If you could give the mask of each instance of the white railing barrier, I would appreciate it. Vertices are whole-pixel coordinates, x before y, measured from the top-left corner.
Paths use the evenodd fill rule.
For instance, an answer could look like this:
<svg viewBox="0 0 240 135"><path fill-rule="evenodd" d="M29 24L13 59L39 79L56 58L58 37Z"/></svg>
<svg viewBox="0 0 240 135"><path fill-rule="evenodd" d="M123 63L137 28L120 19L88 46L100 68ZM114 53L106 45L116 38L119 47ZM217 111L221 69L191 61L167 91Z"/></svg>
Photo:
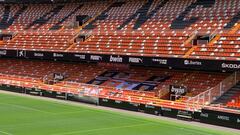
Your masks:
<svg viewBox="0 0 240 135"><path fill-rule="evenodd" d="M239 72L236 72L234 73L225 79L217 85L215 87L211 88L208 90L201 93L194 97L189 97L188 101L187 102L189 106L191 106L196 109L199 109L207 105L208 105L215 100L232 87L240 80L240 76Z"/></svg>

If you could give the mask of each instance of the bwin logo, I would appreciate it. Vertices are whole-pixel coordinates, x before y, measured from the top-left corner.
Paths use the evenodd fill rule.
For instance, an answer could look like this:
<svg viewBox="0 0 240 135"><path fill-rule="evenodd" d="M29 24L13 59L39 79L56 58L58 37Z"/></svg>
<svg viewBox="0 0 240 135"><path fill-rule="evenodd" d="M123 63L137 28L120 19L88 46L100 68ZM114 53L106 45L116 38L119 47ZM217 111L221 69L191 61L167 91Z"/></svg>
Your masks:
<svg viewBox="0 0 240 135"><path fill-rule="evenodd" d="M115 62L122 63L123 62L123 58L119 56L118 57L110 56L110 62Z"/></svg>
<svg viewBox="0 0 240 135"><path fill-rule="evenodd" d="M129 62L134 63L143 63L143 59L139 58L135 58L131 57L129 58Z"/></svg>
<svg viewBox="0 0 240 135"><path fill-rule="evenodd" d="M90 58L92 60L98 61L102 60L102 57L97 55L91 55Z"/></svg>
<svg viewBox="0 0 240 135"><path fill-rule="evenodd" d="M64 78L64 76L63 75L59 75L55 74L54 79L57 80L63 80Z"/></svg>
<svg viewBox="0 0 240 135"><path fill-rule="evenodd" d="M183 88L178 88L172 87L171 92L176 94L176 95L180 94L180 95L185 93L185 89Z"/></svg>
<svg viewBox="0 0 240 135"><path fill-rule="evenodd" d="M237 119L237 123L240 123L240 119Z"/></svg>

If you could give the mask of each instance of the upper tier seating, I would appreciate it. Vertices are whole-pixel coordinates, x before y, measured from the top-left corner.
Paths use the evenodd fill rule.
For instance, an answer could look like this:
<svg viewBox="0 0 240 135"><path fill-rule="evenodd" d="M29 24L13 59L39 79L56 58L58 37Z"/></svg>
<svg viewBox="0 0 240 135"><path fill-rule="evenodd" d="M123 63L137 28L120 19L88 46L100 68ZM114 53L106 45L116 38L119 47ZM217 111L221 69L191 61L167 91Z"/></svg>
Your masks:
<svg viewBox="0 0 240 135"><path fill-rule="evenodd" d="M89 40L82 42L77 42L75 46L68 51L73 52L95 53L110 54L133 55L142 56L153 56L176 57L183 57L193 46L184 42L189 38L190 34L197 30L199 34L211 34L214 32L218 31L222 33L228 33L228 29L224 29L230 22L232 18L238 14L240 1L228 1L218 0L210 1L198 0L197 2L193 1L163 1L157 0L155 1L149 1L145 3L142 1L137 3L134 1L127 2L119 7L111 7L107 13L105 12L96 19L84 29L83 33L87 33L90 29L92 35ZM191 58L205 58L216 59L239 60L239 50L237 44L233 42L231 46L226 46L225 50L217 50L212 48L224 48L223 46L215 46L205 45L197 47L190 55ZM194 23L189 22L188 26L181 28L174 28L174 21L177 17L186 20L196 17ZM210 53L213 49L216 53ZM226 51L228 53L220 53Z"/></svg>
<svg viewBox="0 0 240 135"><path fill-rule="evenodd" d="M0 43L0 49L21 49L30 50L53 51L75 52L88 53L145 56L168 57L180 57L223 60L239 60L239 44L238 40L239 34L234 34L230 32L234 29L239 29L238 24L239 24L240 0L233 0L229 1L223 0L149 0L145 1L139 0L121 1L116 0L112 1L105 1L87 2L60 4L27 4L23 5L9 4L4 4L0 5L0 30L14 33L18 36L11 41ZM212 44L207 44L199 46L191 46L191 35L196 32L201 35L211 35L215 34L221 37ZM92 19L83 26L76 30L68 27L72 25L77 15L88 15ZM85 41L78 41L75 43L72 42L77 34L87 34L92 35ZM37 33L35 37L31 39L31 44L26 38L32 33ZM50 35L49 33L58 33L59 36L50 36L44 37L45 34ZM50 38L57 41L56 43L51 41L43 43ZM43 39L43 42L38 41ZM58 41L63 41L59 44ZM57 40L63 37L61 40Z"/></svg>
<svg viewBox="0 0 240 135"><path fill-rule="evenodd" d="M240 31L239 31L235 34L222 34L219 39L220 40L215 41L213 45L202 45L200 46L192 52L191 57L194 58L202 58L222 60L240 60Z"/></svg>
<svg viewBox="0 0 240 135"><path fill-rule="evenodd" d="M62 27L67 25L70 23L75 19L77 15L87 15L92 17L94 16L104 8L108 5L108 2L103 2L100 1L96 2L77 3L57 4L33 4L23 5L11 4L7 6L1 5L0 6L1 20L2 20L0 24L3 24L4 26L0 25L0 29L6 30L14 32L23 31L34 30L42 32L43 31L47 31L54 26L58 25L56 26ZM6 22L12 22L8 24L6 28Z"/></svg>
<svg viewBox="0 0 240 135"><path fill-rule="evenodd" d="M7 49L12 49L16 50L20 49L25 50L44 51L63 51L67 49L70 45L70 40L74 33L64 32L66 33L49 33L51 32L43 33L37 33L34 32L30 33L26 33L20 34L14 37L14 39L6 41L3 46L0 47Z"/></svg>
<svg viewBox="0 0 240 135"><path fill-rule="evenodd" d="M182 42L188 38L186 36L176 35L167 35L163 34L165 35L151 36L146 36L140 35L136 36L122 35L113 35L109 36L105 35L96 35L91 38L86 42L77 42L76 46L72 48L71 48L70 52L96 53L107 54L119 54L124 55L145 56L169 56L174 57L174 56L178 57L179 55L183 55L192 47L189 45L184 45Z"/></svg>

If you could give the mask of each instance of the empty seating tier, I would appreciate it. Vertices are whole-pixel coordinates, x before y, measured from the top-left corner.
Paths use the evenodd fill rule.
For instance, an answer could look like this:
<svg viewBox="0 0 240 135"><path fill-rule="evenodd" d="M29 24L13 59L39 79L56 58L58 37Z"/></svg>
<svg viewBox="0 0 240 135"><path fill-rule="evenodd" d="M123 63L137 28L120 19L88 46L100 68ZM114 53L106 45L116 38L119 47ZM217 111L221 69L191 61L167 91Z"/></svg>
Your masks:
<svg viewBox="0 0 240 135"><path fill-rule="evenodd" d="M141 56L192 58L197 59L232 60L239 60L239 32L233 33L230 31L238 31L240 3L238 0L227 1L223 0L213 0L209 1L203 0L171 0L123 1L115 1L106 1L86 2L58 4L0 4L0 30L14 33L18 36L0 45L1 49L18 49L40 51L77 52L82 53ZM221 36L212 44L206 44L198 46L191 45L191 35L196 32L201 35L214 35ZM91 18L83 27L77 27L75 20L78 15L85 15ZM76 37L81 34L90 34L90 38L85 41L81 41L73 42Z"/></svg>
<svg viewBox="0 0 240 135"><path fill-rule="evenodd" d="M213 103L215 104L220 104L230 108L236 109L240 109L240 82L237 83L237 84L225 93L219 98Z"/></svg>
<svg viewBox="0 0 240 135"><path fill-rule="evenodd" d="M39 83L43 83L43 78L53 73L63 73L67 76L64 81L56 85L60 86L66 84L70 85L72 82L76 84L86 83L90 84L103 86L106 87L110 87L115 89L139 91L145 91L160 92L158 91L169 89L169 85L181 86L185 86L188 90L188 96L195 96L202 92L211 88L215 86L228 76L228 74L219 73L219 74L200 72L177 71L173 70L162 69L152 68L132 67L128 70L123 70L119 71L113 70L107 70L105 67L94 64L78 64L70 63L54 62L40 61L18 60L14 60L2 59L0 61L2 64L0 71L1 75L9 76L13 76L24 79L25 77L30 78L39 82ZM99 83L93 84L93 79L98 81L102 81L103 83Z"/></svg>
<svg viewBox="0 0 240 135"><path fill-rule="evenodd" d="M237 34L222 34L220 38L212 45L211 46L207 45L202 45L200 46L192 52L191 57L194 58L203 58L221 60L240 60L240 33L235 33Z"/></svg>
<svg viewBox="0 0 240 135"><path fill-rule="evenodd" d="M7 49L11 49L18 50L18 49L25 50L44 51L48 50L49 51L63 51L67 49L70 45L70 40L74 33L48 33L36 33L32 32L34 33L25 33L19 34L14 37L14 39L4 42L2 47L1 45L1 48Z"/></svg>
<svg viewBox="0 0 240 135"><path fill-rule="evenodd" d="M191 47L191 46L182 44L185 39L189 38L185 36L173 35L169 35L147 36L143 36L137 35L139 36L121 35L108 35L110 36L102 35L95 35L87 41L85 42L77 42L75 47L72 48L68 51L73 52L94 53L94 54L98 53L105 54L115 54L141 56L169 56L176 57L184 55Z"/></svg>

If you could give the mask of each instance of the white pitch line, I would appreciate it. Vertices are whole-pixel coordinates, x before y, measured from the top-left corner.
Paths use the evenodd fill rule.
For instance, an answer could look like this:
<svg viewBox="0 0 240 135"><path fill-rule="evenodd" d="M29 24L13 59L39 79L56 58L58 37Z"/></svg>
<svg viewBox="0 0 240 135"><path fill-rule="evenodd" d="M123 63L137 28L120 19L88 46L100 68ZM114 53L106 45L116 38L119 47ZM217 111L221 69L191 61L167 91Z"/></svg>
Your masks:
<svg viewBox="0 0 240 135"><path fill-rule="evenodd" d="M75 131L69 132L61 133L51 134L54 135L69 135L79 133L85 133L97 131L109 130L114 129L128 128L142 126L146 125L150 125L153 123L145 123L141 124L137 124L133 125L123 126L114 127L104 128L93 129L87 130Z"/></svg>
<svg viewBox="0 0 240 135"><path fill-rule="evenodd" d="M213 135L208 133L207 133L203 131L199 131L194 129L182 128L178 128L181 130L189 131L193 133L195 133L195 135L197 134L200 135Z"/></svg>
<svg viewBox="0 0 240 135"><path fill-rule="evenodd" d="M0 130L0 134L1 133L5 135L13 135L13 134L5 132Z"/></svg>

